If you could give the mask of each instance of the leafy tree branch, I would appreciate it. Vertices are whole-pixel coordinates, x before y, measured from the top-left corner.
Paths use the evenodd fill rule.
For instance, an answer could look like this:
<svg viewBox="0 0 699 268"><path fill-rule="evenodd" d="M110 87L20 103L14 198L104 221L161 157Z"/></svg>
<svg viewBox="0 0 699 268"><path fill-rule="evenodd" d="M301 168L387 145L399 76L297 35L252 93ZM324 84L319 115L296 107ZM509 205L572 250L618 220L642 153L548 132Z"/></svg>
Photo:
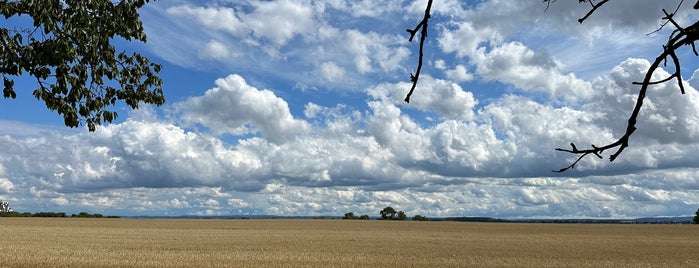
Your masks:
<svg viewBox="0 0 699 268"><path fill-rule="evenodd" d="M17 29L6 26L0 27L0 74L3 79L3 97L16 98L14 78L27 74L35 79L38 86L32 93L34 97L45 102L47 108L63 116L65 126L76 127L84 123L91 132L103 122L112 122L117 116L117 112L106 109L121 100L133 109L137 109L141 102L160 105L165 101L162 90L162 80L156 75L161 69L161 65L151 62L145 57L137 53L128 54L124 51L117 53L112 41L117 37L129 40L147 41L137 10L150 0L123 0L119 1L99 0L27 0L23 1L0 1L0 12L9 26L11 19L26 15L32 19L32 27Z"/></svg>

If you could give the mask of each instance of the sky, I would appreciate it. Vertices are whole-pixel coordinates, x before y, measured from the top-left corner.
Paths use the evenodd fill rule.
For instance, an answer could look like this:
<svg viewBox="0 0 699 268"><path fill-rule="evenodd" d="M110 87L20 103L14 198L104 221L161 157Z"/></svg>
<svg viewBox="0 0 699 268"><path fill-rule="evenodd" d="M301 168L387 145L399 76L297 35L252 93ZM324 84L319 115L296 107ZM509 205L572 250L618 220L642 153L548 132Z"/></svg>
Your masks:
<svg viewBox="0 0 699 268"><path fill-rule="evenodd" d="M699 71L699 61L688 46L679 52L686 94L682 95L676 82L651 86L629 146L615 162L589 156L565 174L551 172L571 164L578 156L553 150L574 143L604 145L622 136L639 90L632 82L640 81L672 31L669 26L651 35L661 25L662 9L675 10L679 1L617 0L608 2L581 25L576 21L591 8L576 1L557 1L548 8L539 0L516 1L494 0L468 1L434 0L420 79L410 104L403 102L418 61L418 42L408 42L407 28L414 28L422 18L427 0L346 1L338 0L205 1L173 0L150 2L139 11L148 39L145 44L116 40L117 49L141 53L164 66L160 73L167 103L159 107L143 105L135 112L119 104L117 121L89 133L85 127L71 129L62 125L62 119L30 95L36 85L27 77L16 78L17 99L0 99L0 200L8 201L16 211L83 211L123 216L232 215L342 215L347 212L377 216L383 207L391 206L411 216L485 216L503 218L625 218L691 215L699 208ZM695 22L698 14L685 2L675 19L684 26ZM675 71L671 63L653 76L660 80Z"/></svg>

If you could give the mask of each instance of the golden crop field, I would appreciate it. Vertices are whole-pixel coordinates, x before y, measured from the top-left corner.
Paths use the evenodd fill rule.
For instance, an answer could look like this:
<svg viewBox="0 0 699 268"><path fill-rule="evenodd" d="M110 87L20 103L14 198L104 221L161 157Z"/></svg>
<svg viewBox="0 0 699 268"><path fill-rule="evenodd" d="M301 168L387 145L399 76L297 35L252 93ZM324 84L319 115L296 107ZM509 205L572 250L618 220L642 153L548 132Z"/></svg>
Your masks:
<svg viewBox="0 0 699 268"><path fill-rule="evenodd" d="M369 266L474 267L699 267L699 225L634 225L483 223L332 220L284 220L132 219L0 218L0 267L365 267Z"/></svg>

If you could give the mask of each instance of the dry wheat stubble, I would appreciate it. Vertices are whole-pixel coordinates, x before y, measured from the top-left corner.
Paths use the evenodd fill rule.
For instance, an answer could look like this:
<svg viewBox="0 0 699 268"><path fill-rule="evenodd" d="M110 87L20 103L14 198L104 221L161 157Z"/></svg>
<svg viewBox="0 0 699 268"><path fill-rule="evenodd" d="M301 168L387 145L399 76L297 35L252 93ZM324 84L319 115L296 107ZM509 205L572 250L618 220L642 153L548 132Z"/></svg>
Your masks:
<svg viewBox="0 0 699 268"><path fill-rule="evenodd" d="M697 266L696 254L699 247L699 225L607 225L585 224L539 224L363 221L333 220L199 220L79 219L1 218L0 227L3 236L0 246L0 267L203 267L324 266L347 267L385 265L404 266L485 267L686 267Z"/></svg>

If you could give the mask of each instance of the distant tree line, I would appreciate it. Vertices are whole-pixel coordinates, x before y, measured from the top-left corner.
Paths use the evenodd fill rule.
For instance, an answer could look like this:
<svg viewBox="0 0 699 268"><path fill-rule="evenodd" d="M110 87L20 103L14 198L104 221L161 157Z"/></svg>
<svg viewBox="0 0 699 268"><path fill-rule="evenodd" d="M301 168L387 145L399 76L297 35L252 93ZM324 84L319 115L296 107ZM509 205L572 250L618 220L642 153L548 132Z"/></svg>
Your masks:
<svg viewBox="0 0 699 268"><path fill-rule="evenodd" d="M0 217L44 217L59 218L63 218L67 217L66 213L64 212L35 212L37 213L24 212L22 213L13 211L11 212L0 212Z"/></svg>
<svg viewBox="0 0 699 268"><path fill-rule="evenodd" d="M103 215L98 213L96 214L92 214L85 212L79 212L81 213L71 215L71 218L121 218L118 216L103 216Z"/></svg>
<svg viewBox="0 0 699 268"><path fill-rule="evenodd" d="M38 212L34 213L26 212L21 213L12 211L14 212L0 212L0 217L33 217L56 218L68 218L67 214L64 212ZM92 214L85 212L81 212L77 214L71 214L70 217L73 218L121 218L118 216L105 216L101 214Z"/></svg>
<svg viewBox="0 0 699 268"><path fill-rule="evenodd" d="M407 220L407 216L404 211L398 211L393 208L389 206L383 209L379 212L381 220ZM365 214L360 216L356 216L353 212L349 212L344 215L342 219L359 220L368 220L371 218ZM426 221L430 220L426 217L418 214L411 219L414 221Z"/></svg>
<svg viewBox="0 0 699 268"><path fill-rule="evenodd" d="M520 220L514 222L548 223L630 223L630 221L614 219L566 219L533 219L529 220ZM396 211L393 207L387 206L379 212L380 220L407 220L407 217L404 211ZM438 218L437 221L448 221L471 222L507 222L509 221L490 217L448 217L446 218ZM367 215L356 216L352 211L344 214L342 219L359 220L368 220L371 218ZM411 219L414 221L430 221L427 217L417 214ZM699 224L699 210L698 208L691 222L695 224ZM670 222L661 222L642 220L636 223L672 223ZM681 223L688 223L686 220Z"/></svg>
<svg viewBox="0 0 699 268"><path fill-rule="evenodd" d="M348 212L347 214L346 212L342 219L359 220L369 220L370 218L369 216L365 214L360 216L355 216L353 212Z"/></svg>

